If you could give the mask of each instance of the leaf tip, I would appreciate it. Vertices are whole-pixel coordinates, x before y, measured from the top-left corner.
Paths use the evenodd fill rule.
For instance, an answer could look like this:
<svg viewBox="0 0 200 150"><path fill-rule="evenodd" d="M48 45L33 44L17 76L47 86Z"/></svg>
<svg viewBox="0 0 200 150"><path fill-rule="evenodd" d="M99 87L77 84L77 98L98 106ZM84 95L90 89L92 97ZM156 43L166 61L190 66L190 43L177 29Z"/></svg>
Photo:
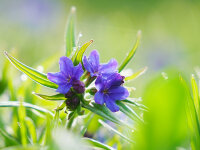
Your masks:
<svg viewBox="0 0 200 150"><path fill-rule="evenodd" d="M8 56L8 55L7 51L4 50L4 54L7 58Z"/></svg>

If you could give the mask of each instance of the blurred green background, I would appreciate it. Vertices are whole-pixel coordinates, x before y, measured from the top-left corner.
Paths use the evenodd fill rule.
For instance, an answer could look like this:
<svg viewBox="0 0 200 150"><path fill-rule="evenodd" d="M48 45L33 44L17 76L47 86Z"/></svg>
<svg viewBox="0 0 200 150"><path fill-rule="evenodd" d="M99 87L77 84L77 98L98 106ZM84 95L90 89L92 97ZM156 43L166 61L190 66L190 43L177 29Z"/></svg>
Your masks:
<svg viewBox="0 0 200 150"><path fill-rule="evenodd" d="M1 53L5 50L10 51L14 49L17 51L19 60L31 66L36 65L43 60L53 55L59 51L63 51L64 56L64 34L66 21L71 6L77 7L77 36L80 32L83 36L79 39L82 44L93 38L94 42L88 50L96 49L100 51L102 61L106 62L112 57L121 62L126 54L132 47L135 41L138 30L142 30L142 38L140 46L133 61L128 66L135 71L144 66L149 66L148 73L133 83L137 87L139 94L143 87L143 83L147 81L151 73L160 73L166 68L170 66L176 66L180 70L186 72L193 72L193 67L199 65L200 47L199 39L200 29L200 1L196 0L167 0L163 1L157 0L143 0L139 1L135 0L115 0L111 1L103 0L100 1L96 0L34 0L0 0L0 47ZM5 58L0 54L1 67Z"/></svg>
<svg viewBox="0 0 200 150"><path fill-rule="evenodd" d="M150 123L141 128L138 138L138 149L159 149L163 148L163 142L167 141L170 143L165 145L164 149L173 149L178 146L187 147L188 141L186 125L186 117L184 107L187 97L183 88L180 84L177 72L181 72L188 79L193 71L194 73L194 67L199 66L200 46L199 38L200 34L200 0L194 0L133 0L70 0L0 0L0 70L2 71L4 62L6 58L3 55L3 51L14 52L20 61L30 66L35 67L48 58L56 54L65 54L64 45L64 35L67 17L69 13L71 6L75 6L77 10L76 27L76 34L82 34L80 41L81 44L93 39L94 43L88 48L87 54L94 49L99 50L101 62L107 62L111 57L117 59L119 63L123 60L127 53L131 49L135 42L138 30L142 30L142 39L138 50L133 60L129 64L127 68L136 71L145 66L149 66L147 73L128 84L135 87L138 91L134 92L134 97L138 97L142 96L147 106L153 111L144 114L144 118ZM167 72L166 76L171 80L166 81L162 76L163 72ZM35 87L27 87L27 93L31 93ZM23 82L18 78L13 80L18 84ZM169 68L175 68L171 71L165 71ZM53 106L45 106L54 108L55 105L52 103ZM54 66L58 66L58 63Z"/></svg>

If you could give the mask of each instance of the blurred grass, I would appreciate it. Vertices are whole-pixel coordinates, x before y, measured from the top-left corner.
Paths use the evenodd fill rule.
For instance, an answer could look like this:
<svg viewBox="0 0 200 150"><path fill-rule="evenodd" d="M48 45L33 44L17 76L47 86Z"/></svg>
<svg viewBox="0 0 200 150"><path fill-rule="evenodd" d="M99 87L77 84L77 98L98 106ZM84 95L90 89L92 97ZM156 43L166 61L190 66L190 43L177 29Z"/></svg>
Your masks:
<svg viewBox="0 0 200 150"><path fill-rule="evenodd" d="M144 101L145 105L149 108L149 112L144 112L144 119L146 122L137 132L134 138L136 142L136 149L141 150L175 150L179 147L180 148L188 148L186 144L189 144L188 129L186 111L186 104L189 98L189 96L185 88L182 84L180 80L179 74L174 70L167 71L168 79L165 79L161 76L156 78L149 83L144 93Z"/></svg>
<svg viewBox="0 0 200 150"><path fill-rule="evenodd" d="M81 44L93 38L94 42L88 50L97 49L100 51L102 61L105 62L111 57L115 58L121 63L126 53L130 51L135 41L135 36L138 30L142 29L142 38L140 46L133 61L128 66L135 71L144 66L148 65L150 73L160 72L162 69L172 65L179 67L183 72L192 72L192 68L199 64L200 46L199 42L200 24L200 2L197 0L190 1L186 0L168 0L170 1L146 0L139 1L133 0L126 0L122 2L120 0L110 1L104 0L100 2L87 0L83 1L77 0L60 0L56 1L50 0L28 0L9 0L11 1L1 0L0 5L0 51L6 50L10 51L14 48L19 54L19 59L29 65L38 65L40 61L44 61L45 57L51 56L58 51L64 55L64 35L66 19L69 13L71 6L76 6L77 10L77 25L76 36L80 31L83 36L80 40ZM145 83L150 77L146 75L134 82L138 90L137 95L140 96ZM0 69L5 59L0 55Z"/></svg>
<svg viewBox="0 0 200 150"><path fill-rule="evenodd" d="M120 63L131 49L136 39L135 36L138 30L142 29L142 36L141 43L134 58L130 63L127 68L131 68L134 72L145 66L149 68L147 73L128 85L134 85L138 90L132 94L135 98L144 95L144 102L149 108L150 112L144 112L144 118L148 123L142 126L134 138L137 144L134 148L139 149L150 149L154 150L159 149L176 149L178 145L186 149L189 142L186 120L187 120L184 107L187 96L185 90L180 83L179 77L176 71L167 71L168 81L161 77L161 73L168 67L173 66L188 76L193 71L193 67L199 65L200 47L199 41L200 25L200 1L196 0L166 0L162 1L156 0L127 0L123 1L117 0L113 0L109 1L105 0L98 1L84 0L60 0L56 1L50 0L0 0L0 54L4 50L17 52L19 60L30 66L37 66L44 61L43 69L47 73L52 60L61 55L65 55L64 40L65 23L71 6L76 6L77 10L77 23L76 37L81 32L83 36L79 39L81 44L93 39L94 41L88 52L93 49L98 49L100 53L102 62L106 62L112 57L117 59ZM1 94L0 100L16 100L22 97L28 102L51 109L55 108L58 102L48 102L37 98L31 95L32 91L42 91L49 93L50 91L44 89L29 80L20 80L21 74L11 67L4 67L5 59L0 55L0 69L2 73L0 76L1 90ZM6 116L0 115L0 128L10 133L19 140L21 137L19 126L17 123L20 119L17 114L17 109L13 109L12 113L10 109L2 109L0 113ZM40 135L40 143L50 142L49 131L49 124L48 119L44 121L45 117L37 112L26 110L27 117L32 119L28 124L35 124L37 135ZM99 130L100 126L98 122L99 117L95 116L88 128L89 134L94 134ZM120 144L119 139L114 136L109 142L111 146L118 142L118 147L125 146ZM11 124L13 130L5 128ZM66 118L66 114L62 113L62 119ZM54 65L51 69L54 70L58 66ZM32 134L33 142L36 135ZM35 116L36 112L42 118ZM160 76L156 78L152 80L155 76ZM46 123L48 128L45 130ZM4 77L7 73L7 78ZM5 88L8 87L9 91ZM0 140L0 146L2 145ZM11 117L10 119L5 119Z"/></svg>

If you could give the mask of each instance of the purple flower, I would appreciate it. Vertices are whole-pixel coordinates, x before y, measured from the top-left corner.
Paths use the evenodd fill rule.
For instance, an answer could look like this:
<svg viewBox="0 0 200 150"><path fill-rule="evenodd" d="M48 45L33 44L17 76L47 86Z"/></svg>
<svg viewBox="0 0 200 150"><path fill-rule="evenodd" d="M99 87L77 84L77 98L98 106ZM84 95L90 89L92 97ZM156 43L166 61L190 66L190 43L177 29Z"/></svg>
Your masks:
<svg viewBox="0 0 200 150"><path fill-rule="evenodd" d="M113 73L108 76L105 76L101 75L97 77L95 84L98 91L95 95L94 98L95 102L98 104L102 105L105 103L108 108L113 112L115 112L119 110L119 108L115 102L117 101L115 100L121 100L126 99L129 95L129 93L127 89L122 86L124 77L117 73Z"/></svg>
<svg viewBox="0 0 200 150"><path fill-rule="evenodd" d="M49 80L57 84L58 85L58 89L56 91L63 94L66 94L70 89L73 85L74 82L78 82L76 81L79 80L83 73L82 65L80 64L76 66L74 66L72 61L68 58L64 56L60 58L59 64L60 68L60 72L54 73L48 73L47 76Z"/></svg>
<svg viewBox="0 0 200 150"><path fill-rule="evenodd" d="M108 74L112 73L117 72L117 66L118 64L116 60L115 59L111 59L107 64L100 64L99 59L99 55L97 51L95 50L94 50L90 53L90 57L89 55L88 60L86 56L84 56L83 60L83 64L85 68L88 72L90 72L91 77L97 76L103 74Z"/></svg>

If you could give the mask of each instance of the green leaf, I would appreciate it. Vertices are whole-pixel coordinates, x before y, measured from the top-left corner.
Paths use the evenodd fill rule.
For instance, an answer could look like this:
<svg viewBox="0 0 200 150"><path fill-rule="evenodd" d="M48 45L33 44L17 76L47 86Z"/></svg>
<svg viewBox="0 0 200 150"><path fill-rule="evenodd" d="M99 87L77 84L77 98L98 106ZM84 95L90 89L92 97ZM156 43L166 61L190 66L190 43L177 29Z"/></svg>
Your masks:
<svg viewBox="0 0 200 150"><path fill-rule="evenodd" d="M113 133L118 135L126 141L133 143L133 141L118 131L112 127L111 126L100 119L99 120L98 119L99 123L109 130L113 132L115 132Z"/></svg>
<svg viewBox="0 0 200 150"><path fill-rule="evenodd" d="M124 104L120 101L116 101L116 103L119 107L121 112L122 112L126 115L133 120L138 121L139 121L140 123L144 121L139 117L135 111L132 111L134 110Z"/></svg>
<svg viewBox="0 0 200 150"><path fill-rule="evenodd" d="M200 113L199 108L200 102L199 101L198 88L197 84L195 80L194 75L192 75L191 80L193 95L194 103L196 110L197 113Z"/></svg>
<svg viewBox="0 0 200 150"><path fill-rule="evenodd" d="M49 95L51 96L47 95L46 95L35 93L33 91L33 94L43 99L48 100L54 101L61 100L66 100L65 96L63 94Z"/></svg>
<svg viewBox="0 0 200 150"><path fill-rule="evenodd" d="M34 144L38 143L37 142L37 136L36 129L34 123L32 119L28 117L26 117L25 120L26 125L29 132L31 136L32 142Z"/></svg>
<svg viewBox="0 0 200 150"><path fill-rule="evenodd" d="M51 114L49 115L54 116L53 113L48 110L45 109L35 105L29 104L31 103L22 102L22 103L24 107L33 109L44 113ZM20 106L20 102L16 101L7 101L5 102L0 102L0 107L19 107Z"/></svg>
<svg viewBox="0 0 200 150"><path fill-rule="evenodd" d="M87 109L96 114L102 117L115 123L121 125L123 124L120 120L116 118L112 112L109 111L111 110L106 109L108 108L103 105L101 105L94 103L92 103L92 105L82 103L82 106Z"/></svg>
<svg viewBox="0 0 200 150"><path fill-rule="evenodd" d="M24 73L28 76L33 80L38 83L44 86L47 86L48 87L57 89L58 87L58 85L52 82L47 79L47 75L43 73L41 73L38 71L28 66L27 66L16 59L8 54L6 51L5 54L9 61L19 70Z"/></svg>
<svg viewBox="0 0 200 150"><path fill-rule="evenodd" d="M21 101L19 104L18 110L18 114L20 126L20 130L21 140L22 145L25 146L28 144L27 133L25 122L26 113L25 108L22 103Z"/></svg>
<svg viewBox="0 0 200 150"><path fill-rule="evenodd" d="M139 45L139 43L141 35L141 31L138 31L136 43L135 44L131 51L130 51L128 55L122 63L118 69L119 72L121 72L133 57Z"/></svg>
<svg viewBox="0 0 200 150"><path fill-rule="evenodd" d="M82 129L81 130L81 134L83 137L86 132L88 127L92 120L94 116L94 114L90 115L89 114L89 119L87 121L84 125Z"/></svg>
<svg viewBox="0 0 200 150"><path fill-rule="evenodd" d="M5 131L1 129L0 130L0 135L2 135L2 137L3 137L6 144L6 146L17 145L21 144L16 140L18 139L16 139L8 133Z"/></svg>
<svg viewBox="0 0 200 150"><path fill-rule="evenodd" d="M115 149L107 145L93 139L89 138L83 138L83 141L87 142L94 146L94 147L101 148L107 150L115 150Z"/></svg>
<svg viewBox="0 0 200 150"><path fill-rule="evenodd" d="M66 56L68 57L70 56L72 52L74 47L76 47L75 32L75 19L76 9L77 8L73 7L72 6L70 14L68 18L67 28L66 29L65 40L66 46L65 44L66 48L65 48L66 50Z"/></svg>
<svg viewBox="0 0 200 150"><path fill-rule="evenodd" d="M140 109L147 111L148 111L148 109L145 105L141 104L138 103L128 99L124 99L126 100L123 100L120 102L124 102L135 106L139 108Z"/></svg>
<svg viewBox="0 0 200 150"><path fill-rule="evenodd" d="M145 73L147 69L147 67L145 67L140 70L136 72L130 76L126 77L125 80L126 81L135 79Z"/></svg>
<svg viewBox="0 0 200 150"><path fill-rule="evenodd" d="M83 55L86 50L88 46L90 46L93 41L94 40L90 40L90 41L84 44L80 49L81 50L76 51L73 57L72 58L72 62L74 59L74 65L78 65L81 61L82 64L82 59Z"/></svg>

